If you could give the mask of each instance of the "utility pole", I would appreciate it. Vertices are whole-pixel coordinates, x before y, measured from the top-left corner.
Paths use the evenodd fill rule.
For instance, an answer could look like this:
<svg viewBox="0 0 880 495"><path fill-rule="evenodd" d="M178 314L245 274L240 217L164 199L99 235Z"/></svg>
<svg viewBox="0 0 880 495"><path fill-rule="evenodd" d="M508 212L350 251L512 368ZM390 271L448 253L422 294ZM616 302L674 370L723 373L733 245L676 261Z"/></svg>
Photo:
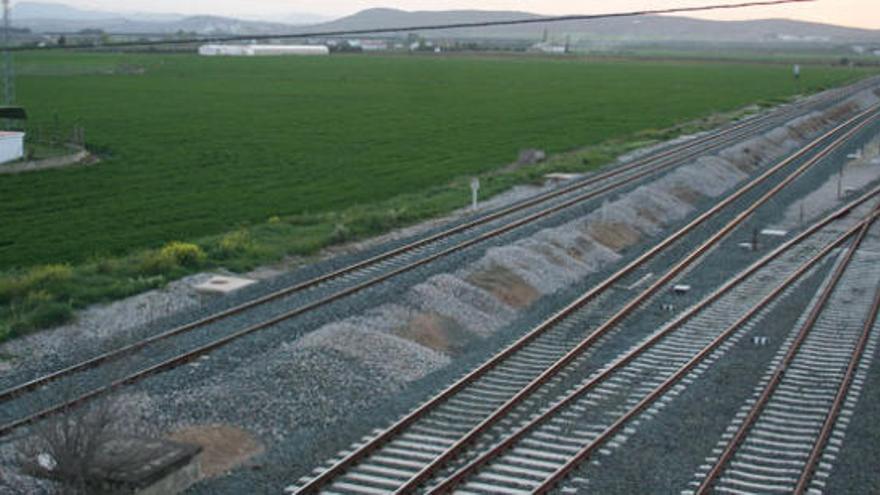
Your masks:
<svg viewBox="0 0 880 495"><path fill-rule="evenodd" d="M4 86L4 104L13 106L15 98L14 75L14 68L12 54L10 50L11 44L11 11L10 0L3 0L4 18L4 37L3 35L4 51L3 80Z"/></svg>

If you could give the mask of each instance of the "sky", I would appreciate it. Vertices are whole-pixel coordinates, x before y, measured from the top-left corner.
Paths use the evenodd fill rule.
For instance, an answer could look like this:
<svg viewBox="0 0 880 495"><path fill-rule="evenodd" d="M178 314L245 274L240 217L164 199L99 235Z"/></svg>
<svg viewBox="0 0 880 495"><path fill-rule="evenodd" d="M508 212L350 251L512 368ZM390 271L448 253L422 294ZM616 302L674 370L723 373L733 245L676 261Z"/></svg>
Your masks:
<svg viewBox="0 0 880 495"><path fill-rule="evenodd" d="M308 13L338 18L371 7L389 7L410 10L432 10L465 9L526 11L549 15L584 14L677 7L703 6L712 4L746 0L493 0L470 1L459 0L31 0L66 4L82 8L117 11L131 11L221 15L270 20L293 13ZM778 6L743 9L735 12L718 12L688 15L696 17L724 20L766 18L788 18L880 30L880 0L817 0L813 2Z"/></svg>

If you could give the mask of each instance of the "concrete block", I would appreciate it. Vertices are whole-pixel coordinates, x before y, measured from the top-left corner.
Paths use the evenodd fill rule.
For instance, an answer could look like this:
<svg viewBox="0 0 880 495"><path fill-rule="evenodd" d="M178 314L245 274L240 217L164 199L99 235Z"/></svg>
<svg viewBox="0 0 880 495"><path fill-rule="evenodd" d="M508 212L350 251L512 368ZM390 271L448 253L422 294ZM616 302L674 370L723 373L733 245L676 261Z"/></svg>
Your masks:
<svg viewBox="0 0 880 495"><path fill-rule="evenodd" d="M254 280L244 278L228 276L214 276L206 282L195 286L196 290L202 293L211 294L218 294L223 295L231 293L256 283Z"/></svg>

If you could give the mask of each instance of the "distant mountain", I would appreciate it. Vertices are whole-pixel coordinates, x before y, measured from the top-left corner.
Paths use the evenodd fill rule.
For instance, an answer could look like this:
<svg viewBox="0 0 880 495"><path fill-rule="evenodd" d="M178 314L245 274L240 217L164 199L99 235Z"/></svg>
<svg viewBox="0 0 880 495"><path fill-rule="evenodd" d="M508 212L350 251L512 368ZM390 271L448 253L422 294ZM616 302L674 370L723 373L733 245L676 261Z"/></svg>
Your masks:
<svg viewBox="0 0 880 495"><path fill-rule="evenodd" d="M115 18L119 15L105 12L89 11L61 4L37 2L19 2L13 6L13 19L64 19L72 21L101 21Z"/></svg>
<svg viewBox="0 0 880 495"><path fill-rule="evenodd" d="M330 17L314 14L306 13L288 13L277 18L276 21L277 22L293 25L310 25L328 22L333 19Z"/></svg>
<svg viewBox="0 0 880 495"><path fill-rule="evenodd" d="M149 22L172 22L182 20L185 16L178 14L146 13L128 13L124 14L109 12L85 10L62 4L41 2L18 2L13 8L13 18L18 22L31 22L43 20L78 22L97 22L118 20L126 18Z"/></svg>
<svg viewBox="0 0 880 495"><path fill-rule="evenodd" d="M429 37L459 37L525 39L540 39L546 30L553 36L558 37L571 34L575 39L596 40L711 41L716 42L808 41L825 42L880 41L880 31L876 31L788 20L726 21L713 21L671 16L645 16L643 17L598 19L586 21L573 21L479 28L433 31L422 33ZM385 27L402 27L439 24L498 21L520 19L539 19L543 16L522 12L476 11L410 12L392 9L369 9L345 18L311 27L313 30L328 31Z"/></svg>
<svg viewBox="0 0 880 495"><path fill-rule="evenodd" d="M41 2L19 2L14 8L14 25L38 32L74 32L86 29L101 29L110 33L158 33L193 32L204 35L232 34L237 35L280 34L384 28L401 28L414 26L528 19L540 20L542 16L525 12L464 10L452 11L418 11L412 12L386 8L370 9L334 21L305 25L322 19L318 16L294 13L279 17L275 23L213 16L186 16L174 14L113 13L83 10L60 4ZM670 16L647 16L634 18L616 18L552 23L538 22L532 24L420 32L429 38L467 38L540 40L547 31L553 40L561 40L570 36L573 41L636 41L745 42L757 43L768 42L815 42L819 43L880 42L880 31L876 31L780 19L722 22Z"/></svg>
<svg viewBox="0 0 880 495"><path fill-rule="evenodd" d="M17 27L26 27L35 32L76 32L86 29L99 29L109 33L126 33L165 34L176 33L181 31L207 35L229 34L234 35L254 35L289 32L295 27L287 24L277 24L210 16L195 16L181 18L180 20L160 22L154 21L145 21L121 17L99 20L36 19L17 19L13 25Z"/></svg>
<svg viewBox="0 0 880 495"><path fill-rule="evenodd" d="M526 19L539 19L543 16L523 12L507 11L452 10L448 11L408 11L386 8L374 8L362 11L350 16L316 26L321 29L365 29L381 27L387 27L391 28L435 24L448 24Z"/></svg>
<svg viewBox="0 0 880 495"><path fill-rule="evenodd" d="M38 2L21 2L15 5L13 12L13 24L17 27L26 27L37 32L75 32L86 29L100 29L110 33L174 33L179 31L192 32L205 35L218 34L261 34L291 31L292 25L285 22L268 22L241 20L216 16L186 16L178 14L134 13L120 13L84 10L61 4ZM301 19L301 23L314 22L323 18L306 14L291 14L287 19Z"/></svg>

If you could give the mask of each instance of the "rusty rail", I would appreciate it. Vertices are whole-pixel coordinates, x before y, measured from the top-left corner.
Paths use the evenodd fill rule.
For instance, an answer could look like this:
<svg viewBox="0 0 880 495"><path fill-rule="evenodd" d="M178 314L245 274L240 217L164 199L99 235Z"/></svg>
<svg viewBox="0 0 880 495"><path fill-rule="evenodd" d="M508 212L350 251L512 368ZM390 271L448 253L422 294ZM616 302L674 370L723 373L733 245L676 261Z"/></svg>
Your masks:
<svg viewBox="0 0 880 495"><path fill-rule="evenodd" d="M805 263L795 272L778 285L774 290L715 338L712 342L632 408L621 416L590 443L584 447L542 484L534 490L534 493L547 493L587 459L603 444L623 428L625 424L662 396L672 387L711 354L744 324L760 312L768 304L779 296L798 279L845 241L854 236L858 236L863 229L876 221L876 214L872 214L869 218L850 230Z"/></svg>
<svg viewBox="0 0 880 495"><path fill-rule="evenodd" d="M681 271L693 260L705 253L715 242L730 232L762 204L857 132L869 124L880 106L874 106L824 134L795 154L772 167L661 242L533 329L479 367L391 426L365 445L332 466L300 489L298 493L315 493L322 486L371 453L436 406L478 378L604 291L622 278L689 233L701 224L787 166L823 145L825 141L852 125L856 125L829 144L815 156L811 158L759 200L689 256L646 291L652 294ZM496 422L508 411L562 368L611 328L612 324L605 324L558 361L482 422L437 457L426 467L405 483L396 493L409 493L452 458L470 442ZM611 319L616 323L624 317L647 297L632 302Z"/></svg>
<svg viewBox="0 0 880 495"><path fill-rule="evenodd" d="M547 369L479 424L452 445L396 491L397 494L409 493L429 478L439 469L506 415L511 410L548 381L603 336L609 332L642 304L719 242L750 216L756 210L797 178L873 120L868 119L845 133L813 157L808 160L703 243L607 320L565 355ZM797 158L790 158L772 168L704 214L713 215L780 170ZM821 141L813 143L794 156L799 157L821 145ZM568 310L564 316L568 315L574 310Z"/></svg>
<svg viewBox="0 0 880 495"><path fill-rule="evenodd" d="M806 492L816 467L820 460L825 447L835 425L858 368L861 359L864 354L870 335L880 310L880 287L878 287L873 303L866 318L860 337L845 375L838 390L831 408L822 426L820 433L800 476L794 494L800 495Z"/></svg>
<svg viewBox="0 0 880 495"><path fill-rule="evenodd" d="M619 358L597 375L557 402L539 416L531 420L475 459L446 478L432 489L430 493L442 493L449 492L480 468L515 444L518 440L578 398L591 390L628 364L735 287L744 280L830 224L845 216L852 210L880 194L879 186L856 200L839 209L811 226L800 234L781 245L751 265L745 270L670 322L639 345ZM858 232L862 225L857 225L839 237L801 266L797 270L742 317L731 327L721 334L724 338L715 340L699 353L692 364L686 365L689 370L711 352L740 326L782 293L787 288L831 252ZM594 446L584 455L589 456Z"/></svg>
<svg viewBox="0 0 880 495"><path fill-rule="evenodd" d="M712 485L731 459L770 399L783 378L786 370L797 355L802 345L807 338L833 293L876 217L872 215L872 221L865 223L861 228L855 240L843 259L836 268L829 282L823 290L782 360L776 368L764 389L739 428L700 485L696 493L701 494L708 494Z"/></svg>

